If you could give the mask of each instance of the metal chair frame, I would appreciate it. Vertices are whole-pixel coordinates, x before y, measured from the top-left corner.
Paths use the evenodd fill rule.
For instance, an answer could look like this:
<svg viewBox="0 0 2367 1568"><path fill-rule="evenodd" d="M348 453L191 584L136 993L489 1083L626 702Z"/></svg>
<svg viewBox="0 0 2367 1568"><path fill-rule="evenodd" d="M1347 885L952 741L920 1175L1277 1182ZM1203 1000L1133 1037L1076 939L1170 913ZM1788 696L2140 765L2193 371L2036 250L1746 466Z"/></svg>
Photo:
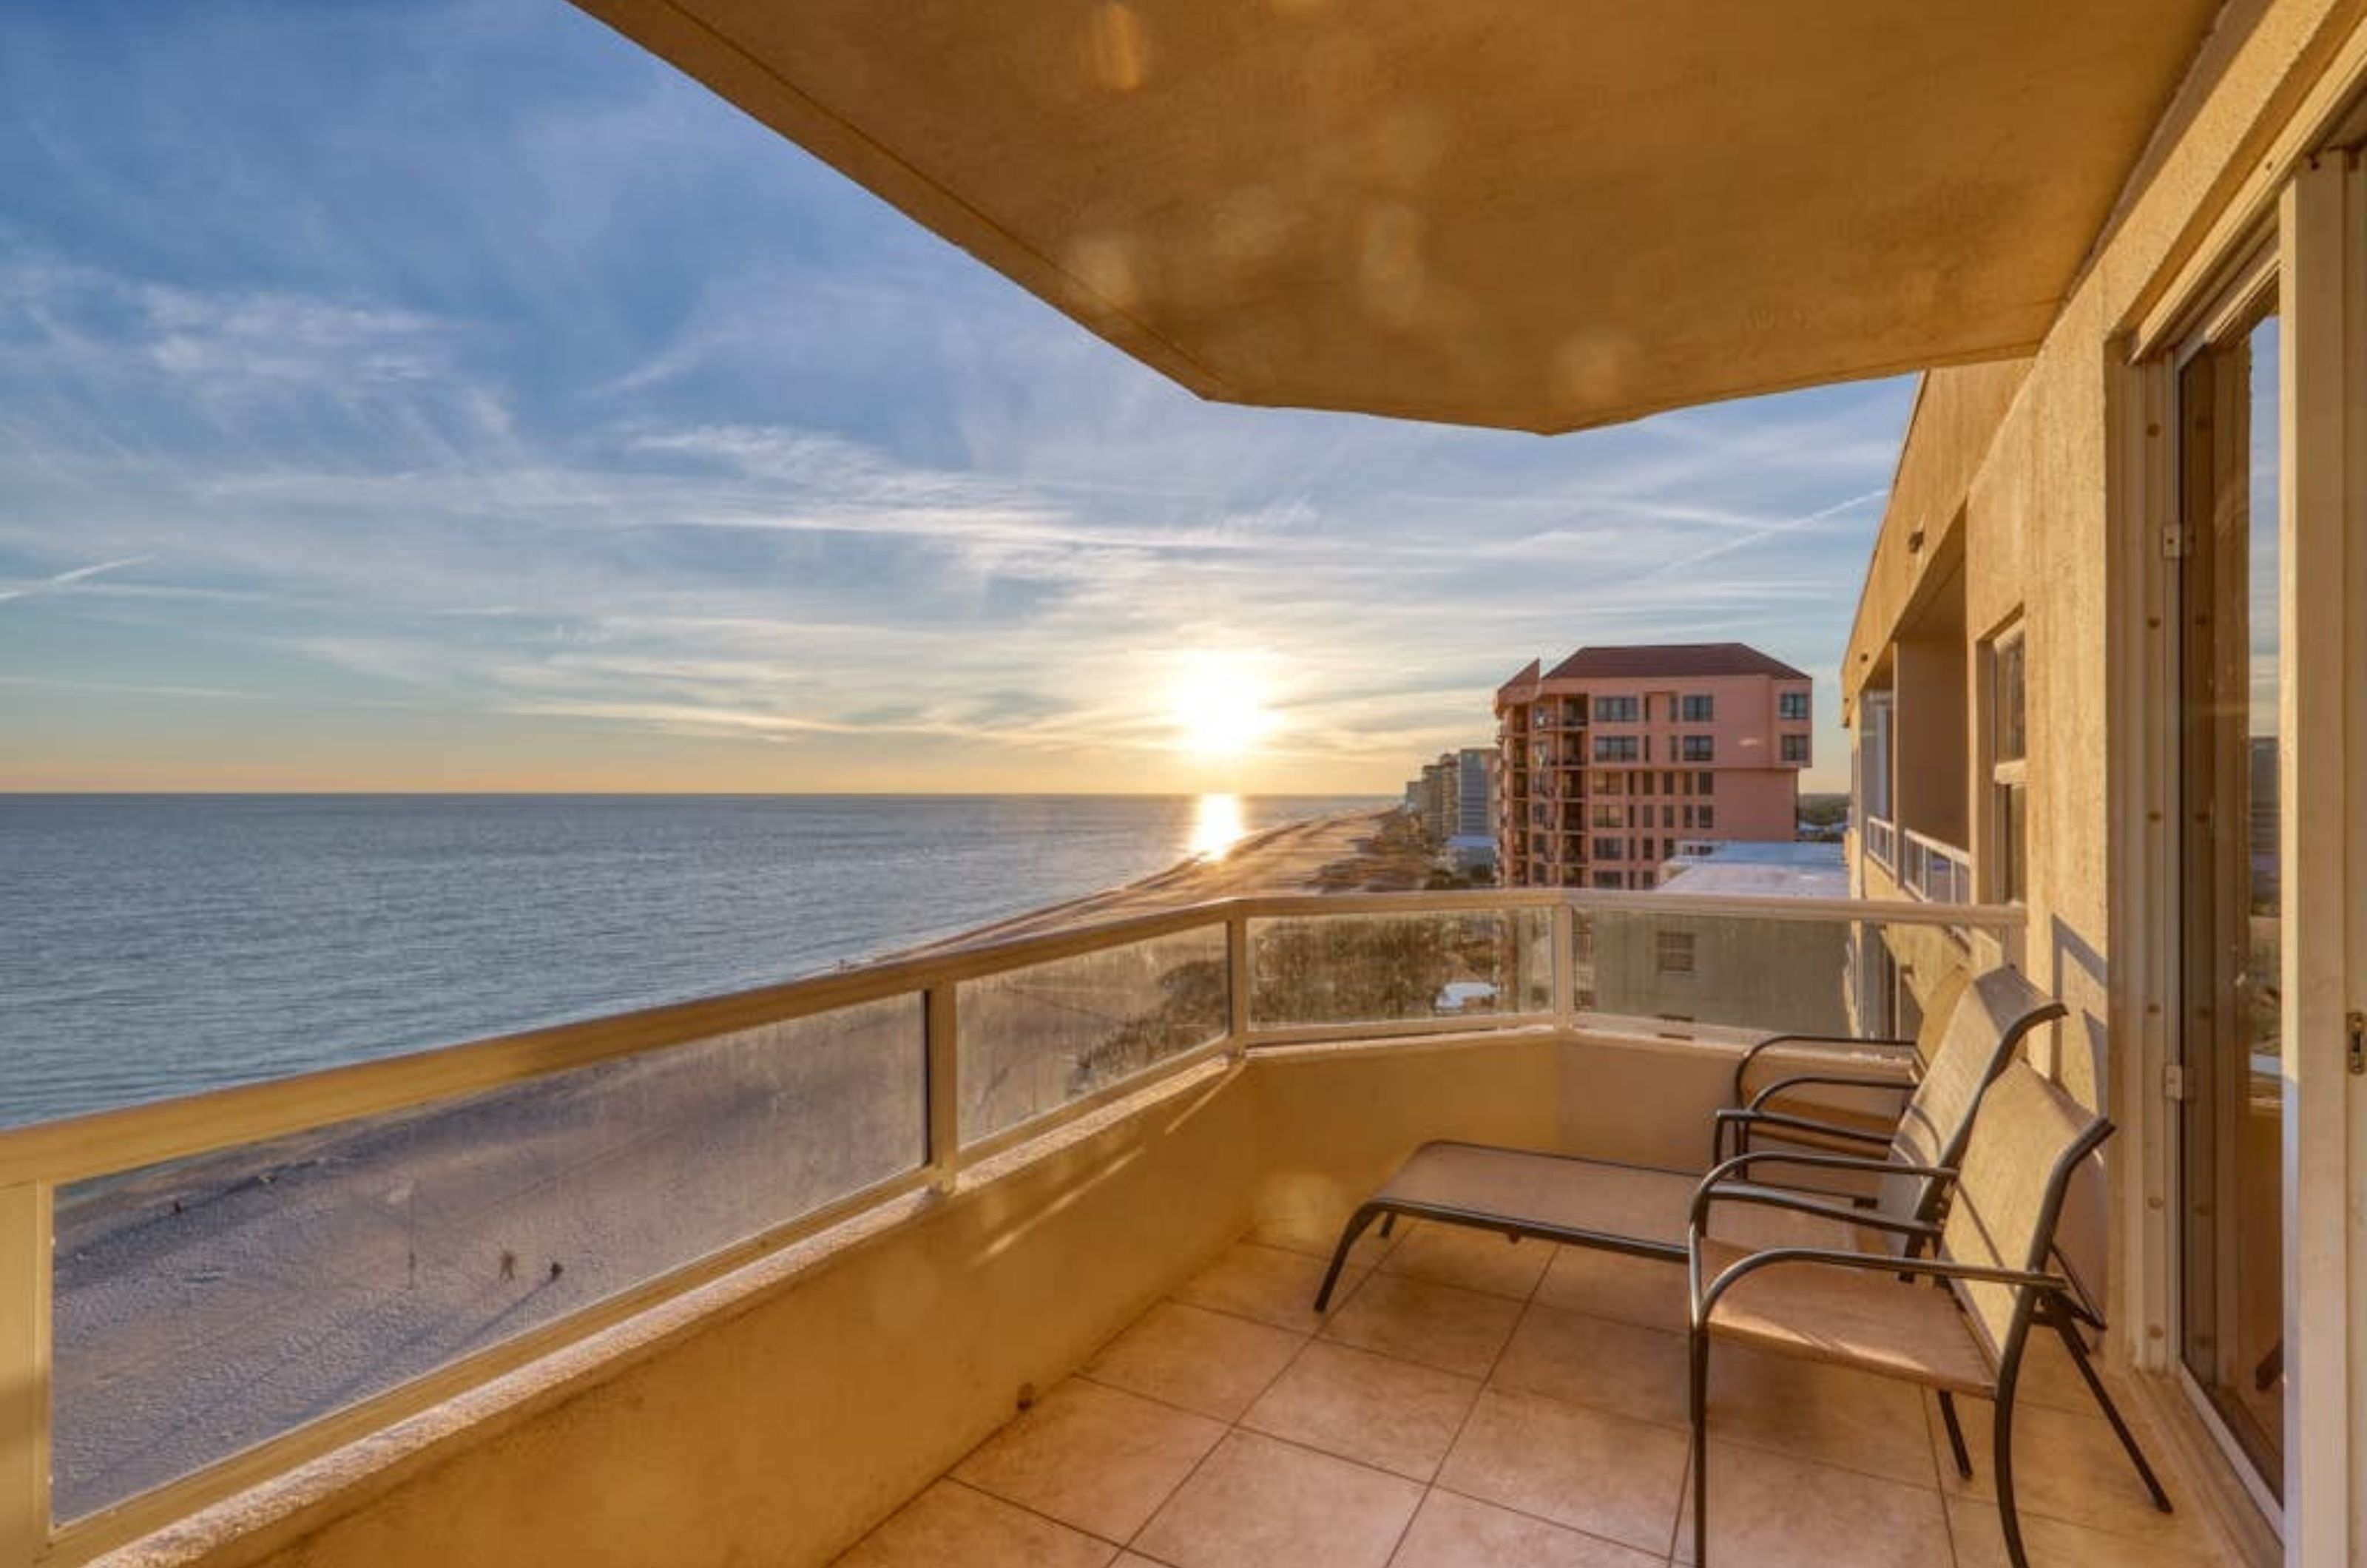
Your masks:
<svg viewBox="0 0 2367 1568"><path fill-rule="evenodd" d="M1707 1568L1707 1387L1712 1314L1718 1301L1750 1274L1784 1264L1806 1263L1895 1275L1905 1289L1922 1278L1944 1290L1949 1280L2006 1284L2017 1293L2005 1340L1999 1348L1994 1393L1993 1454L2001 1528L2012 1568L2029 1568L2015 1499L2012 1462L2012 1415L2029 1333L2033 1325L2056 1331L2159 1511L2173 1510L2167 1493L2094 1368L2079 1326L2102 1327L2103 1323L2069 1275L2040 1267L2051 1259L2060 1261L2053 1238L2071 1175L2114 1131L2101 1116L2090 1122L2056 1162L2043 1195L2026 1268L2015 1269L1919 1256L1920 1247L1938 1245L1942 1226L1930 1221L1855 1212L1852 1222L1908 1237L1907 1256L1884 1256L1822 1248L1782 1247L1749 1254L1704 1282L1700 1246L1713 1204L1728 1201L1789 1207L1818 1206L1795 1192L1728 1179L1761 1163L1843 1164L1898 1173L1893 1162L1773 1152L1737 1155L1706 1177L1695 1198L1688 1235L1690 1417L1692 1428L1694 1564ZM1971 1476L1971 1460L1949 1390L1939 1396L1958 1473ZM1925 1167L1916 1171L1953 1184L1959 1171L1948 1167Z"/></svg>

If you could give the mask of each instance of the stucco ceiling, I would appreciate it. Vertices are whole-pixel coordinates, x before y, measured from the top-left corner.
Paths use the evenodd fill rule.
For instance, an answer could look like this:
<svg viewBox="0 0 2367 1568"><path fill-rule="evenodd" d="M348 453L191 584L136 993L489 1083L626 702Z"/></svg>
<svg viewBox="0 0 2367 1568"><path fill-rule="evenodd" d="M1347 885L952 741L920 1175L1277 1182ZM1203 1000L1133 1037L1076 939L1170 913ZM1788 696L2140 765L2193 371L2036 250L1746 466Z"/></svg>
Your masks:
<svg viewBox="0 0 2367 1568"><path fill-rule="evenodd" d="M579 0L586 8L1137 357L1208 397L1556 432L1726 397L2027 351L2041 338L2216 10L2214 0Z"/></svg>

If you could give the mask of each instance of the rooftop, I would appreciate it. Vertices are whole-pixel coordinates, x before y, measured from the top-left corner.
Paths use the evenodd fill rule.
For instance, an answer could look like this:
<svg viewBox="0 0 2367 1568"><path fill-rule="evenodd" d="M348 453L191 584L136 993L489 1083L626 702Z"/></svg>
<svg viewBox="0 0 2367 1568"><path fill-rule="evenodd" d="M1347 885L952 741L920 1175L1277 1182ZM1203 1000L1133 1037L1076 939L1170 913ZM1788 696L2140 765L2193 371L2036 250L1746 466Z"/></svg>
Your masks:
<svg viewBox="0 0 2367 1568"><path fill-rule="evenodd" d="M1638 679L1735 675L1763 675L1781 680L1809 681L1809 675L1746 644L1724 643L1599 646L1580 648L1547 672L1544 679Z"/></svg>
<svg viewBox="0 0 2367 1568"><path fill-rule="evenodd" d="M1850 895L1844 846L1836 842L1727 841L1700 844L1700 853L1685 854L1671 862L1660 886L1698 895L1845 898Z"/></svg>

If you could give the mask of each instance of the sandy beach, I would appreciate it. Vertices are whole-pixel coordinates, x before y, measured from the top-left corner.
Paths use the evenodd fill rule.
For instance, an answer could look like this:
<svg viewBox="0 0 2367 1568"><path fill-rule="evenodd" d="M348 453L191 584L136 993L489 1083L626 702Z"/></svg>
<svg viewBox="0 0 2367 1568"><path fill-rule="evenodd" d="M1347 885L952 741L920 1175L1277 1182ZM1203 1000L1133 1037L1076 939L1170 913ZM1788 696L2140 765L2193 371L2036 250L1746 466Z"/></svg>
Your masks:
<svg viewBox="0 0 2367 1568"><path fill-rule="evenodd" d="M954 950L1138 915L1217 898L1260 894L1399 890L1419 887L1428 863L1412 869L1382 840L1393 810L1376 808L1291 822L1242 838L1219 856L1195 856L1144 879L1030 912L898 953L905 956Z"/></svg>
<svg viewBox="0 0 2367 1568"><path fill-rule="evenodd" d="M422 1111L326 1129L67 1190L59 1199L55 1270L55 1503L61 1519L88 1513L923 1163L920 1000L901 998L569 1073ZM1135 883L993 924L915 951L943 951L1236 894L1418 886L1428 868L1385 810L1291 822ZM1153 962L1130 954L1078 989L1001 998L1005 1023L966 1080L963 1114L1004 1125L1028 1105L972 1104L1016 1061L1014 1089L1049 1104L1085 1066L1081 1041L1122 1035L1172 1000L1176 976L1208 957L1195 950Z"/></svg>

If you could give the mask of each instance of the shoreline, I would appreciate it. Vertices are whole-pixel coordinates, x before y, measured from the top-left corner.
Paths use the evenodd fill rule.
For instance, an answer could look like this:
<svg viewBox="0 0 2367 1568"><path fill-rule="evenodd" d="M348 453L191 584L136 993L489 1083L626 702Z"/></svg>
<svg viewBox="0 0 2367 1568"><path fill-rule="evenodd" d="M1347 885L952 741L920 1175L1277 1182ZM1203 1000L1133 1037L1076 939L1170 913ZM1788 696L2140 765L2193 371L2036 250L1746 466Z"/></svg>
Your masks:
<svg viewBox="0 0 2367 1568"><path fill-rule="evenodd" d="M1256 893L1286 894L1348 891L1350 887L1369 888L1379 865L1365 866L1387 823L1401 807L1376 807L1283 823L1245 835L1219 855L1194 855L1136 880L1029 910L936 940L897 949L846 965L939 953L1231 896Z"/></svg>

